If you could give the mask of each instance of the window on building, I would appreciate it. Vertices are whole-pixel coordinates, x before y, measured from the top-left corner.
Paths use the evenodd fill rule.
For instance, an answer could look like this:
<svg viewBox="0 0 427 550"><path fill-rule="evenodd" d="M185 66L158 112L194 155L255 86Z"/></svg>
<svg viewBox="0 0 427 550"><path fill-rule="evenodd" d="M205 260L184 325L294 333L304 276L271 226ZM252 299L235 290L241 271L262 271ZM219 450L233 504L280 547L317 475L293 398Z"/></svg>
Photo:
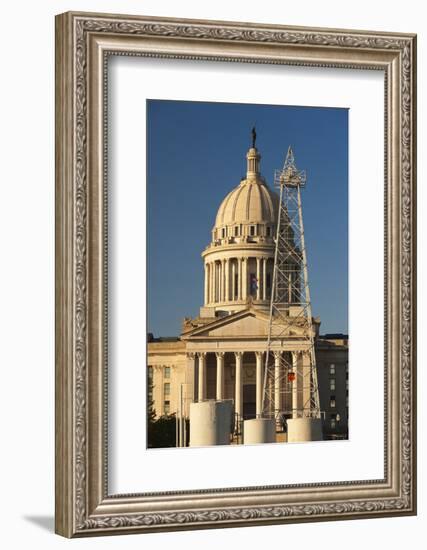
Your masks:
<svg viewBox="0 0 427 550"><path fill-rule="evenodd" d="M226 236L226 228L222 228L222 238L225 238Z"/></svg>
<svg viewBox="0 0 427 550"><path fill-rule="evenodd" d="M266 281L267 285L267 289L270 289L271 285L271 274L269 273L267 273Z"/></svg>
<svg viewBox="0 0 427 550"><path fill-rule="evenodd" d="M267 226L266 231L266 236L270 237L271 235L271 227L269 226Z"/></svg>
<svg viewBox="0 0 427 550"><path fill-rule="evenodd" d="M330 398L330 408L335 408L336 406L336 399L334 395L331 395Z"/></svg>
<svg viewBox="0 0 427 550"><path fill-rule="evenodd" d="M250 226L250 236L255 236L255 228L256 230L255 226L251 225L253 226Z"/></svg>
<svg viewBox="0 0 427 550"><path fill-rule="evenodd" d="M236 237L239 236L239 227L237 226L235 226L234 230L234 234Z"/></svg>
<svg viewBox="0 0 427 550"><path fill-rule="evenodd" d="M335 375L335 364L330 364L329 370L329 374L331 375Z"/></svg>
<svg viewBox="0 0 427 550"><path fill-rule="evenodd" d="M170 394L170 383L164 383L164 394L165 396L169 396Z"/></svg>
<svg viewBox="0 0 427 550"><path fill-rule="evenodd" d="M164 403L164 414L166 415L170 414L170 402L169 400L165 400Z"/></svg>
<svg viewBox="0 0 427 550"><path fill-rule="evenodd" d="M164 366L164 378L170 378L170 369L171 371L170 367L166 366L165 368Z"/></svg>
<svg viewBox="0 0 427 550"><path fill-rule="evenodd" d="M234 286L234 290L235 298L239 297L238 296L238 274L235 274Z"/></svg>
<svg viewBox="0 0 427 550"><path fill-rule="evenodd" d="M337 420L336 414L331 414L330 417L330 427L331 429L335 429L336 428Z"/></svg>
<svg viewBox="0 0 427 550"><path fill-rule="evenodd" d="M335 391L336 387L336 383L335 378L331 378L330 381L330 389L331 391Z"/></svg>

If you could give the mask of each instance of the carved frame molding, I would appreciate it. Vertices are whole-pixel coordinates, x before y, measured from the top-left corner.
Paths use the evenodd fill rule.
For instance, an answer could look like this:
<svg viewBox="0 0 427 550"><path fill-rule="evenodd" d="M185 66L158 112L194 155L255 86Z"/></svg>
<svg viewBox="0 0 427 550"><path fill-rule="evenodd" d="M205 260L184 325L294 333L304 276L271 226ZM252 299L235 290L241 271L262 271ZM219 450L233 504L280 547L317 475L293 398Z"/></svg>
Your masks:
<svg viewBox="0 0 427 550"><path fill-rule="evenodd" d="M416 507L415 340L416 277L415 191L416 39L415 35L189 20L69 12L56 17L56 410L56 532L66 537L216 527L415 514ZM359 482L274 486L127 495L107 495L106 317L106 149L106 61L109 55L133 55L247 63L276 63L323 67L365 68L385 71L385 87L386 285L385 446L385 479Z"/></svg>

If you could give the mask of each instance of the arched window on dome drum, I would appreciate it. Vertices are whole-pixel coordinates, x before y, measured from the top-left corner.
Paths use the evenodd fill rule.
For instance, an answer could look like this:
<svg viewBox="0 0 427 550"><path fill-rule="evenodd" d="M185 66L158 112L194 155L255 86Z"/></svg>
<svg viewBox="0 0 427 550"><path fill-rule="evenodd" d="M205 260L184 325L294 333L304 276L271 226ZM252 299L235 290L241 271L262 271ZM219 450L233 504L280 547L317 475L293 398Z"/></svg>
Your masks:
<svg viewBox="0 0 427 550"><path fill-rule="evenodd" d="M266 228L266 236L269 237L271 236L271 228L272 227L268 226Z"/></svg>
<svg viewBox="0 0 427 550"><path fill-rule="evenodd" d="M222 228L222 238L225 238L226 236L226 228Z"/></svg>
<svg viewBox="0 0 427 550"><path fill-rule="evenodd" d="M239 236L239 226L235 226L234 229L234 236L237 236L235 237Z"/></svg>

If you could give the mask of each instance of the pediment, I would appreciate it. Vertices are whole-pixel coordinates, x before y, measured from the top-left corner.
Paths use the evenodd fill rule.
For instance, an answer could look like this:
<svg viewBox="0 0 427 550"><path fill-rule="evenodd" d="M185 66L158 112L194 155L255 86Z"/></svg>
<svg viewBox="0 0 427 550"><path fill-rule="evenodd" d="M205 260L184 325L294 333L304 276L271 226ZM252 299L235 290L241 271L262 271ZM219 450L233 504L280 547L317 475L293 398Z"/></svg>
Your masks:
<svg viewBox="0 0 427 550"><path fill-rule="evenodd" d="M197 327L182 335L183 339L202 338L237 338L241 339L248 338L268 338L269 318L268 314L254 309L249 307L249 309L217 319L208 324L201 327ZM280 334L277 333L276 327L273 327L273 336L288 337L297 337L303 334L299 326L290 326L280 330Z"/></svg>
<svg viewBox="0 0 427 550"><path fill-rule="evenodd" d="M223 323L218 326L210 328L205 335L212 337L231 337L235 338L267 336L268 332L268 317L260 317L253 313L248 313L248 314L237 319L230 319L228 323Z"/></svg>

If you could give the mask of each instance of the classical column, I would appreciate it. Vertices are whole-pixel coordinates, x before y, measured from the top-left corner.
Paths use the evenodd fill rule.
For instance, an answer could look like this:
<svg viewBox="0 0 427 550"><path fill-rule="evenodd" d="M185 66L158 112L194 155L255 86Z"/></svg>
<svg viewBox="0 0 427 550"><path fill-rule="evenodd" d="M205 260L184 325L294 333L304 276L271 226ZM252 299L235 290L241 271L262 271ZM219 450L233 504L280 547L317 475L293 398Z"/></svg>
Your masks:
<svg viewBox="0 0 427 550"><path fill-rule="evenodd" d="M191 396L192 401L196 401L196 390L194 380L195 382L195 360L196 354L192 352L187 352L186 356L187 362L187 366L185 373L185 383L187 384L188 392L188 396Z"/></svg>
<svg viewBox="0 0 427 550"><path fill-rule="evenodd" d="M221 281L221 270L222 264L220 259L218 262L218 296L217 301L219 302L223 301L221 299L222 286Z"/></svg>
<svg viewBox="0 0 427 550"><path fill-rule="evenodd" d="M198 400L199 402L206 399L206 352L199 352L198 355L199 368L198 369Z"/></svg>
<svg viewBox="0 0 427 550"><path fill-rule="evenodd" d="M237 299L240 300L242 299L242 264L243 260L242 258L238 258L237 260L238 274L238 295Z"/></svg>
<svg viewBox="0 0 427 550"><path fill-rule="evenodd" d="M246 258L243 258L242 267L242 300L246 300L247 299L248 281L248 274L247 270L248 264L248 258L244 257Z"/></svg>
<svg viewBox="0 0 427 550"><path fill-rule="evenodd" d="M292 382L292 418L297 418L298 402L298 378L297 374L298 360L298 353L293 351L292 356L293 369L294 379Z"/></svg>
<svg viewBox="0 0 427 550"><path fill-rule="evenodd" d="M211 303L214 303L215 301L215 292L214 288L215 272L215 266L214 262L211 262L210 276L211 296Z"/></svg>
<svg viewBox="0 0 427 550"><path fill-rule="evenodd" d="M213 262L211 262L211 273L210 277L211 281L211 303L212 305L215 301L215 263Z"/></svg>
<svg viewBox="0 0 427 550"><path fill-rule="evenodd" d="M257 273L256 278L257 276L257 282L256 299L259 300L261 299L261 271L260 266L261 262L261 258L256 258L256 263Z"/></svg>
<svg viewBox="0 0 427 550"><path fill-rule="evenodd" d="M221 285L222 289L221 296L221 302L225 302L227 300L226 295L225 285L227 279L225 273L225 267L227 263L227 260L222 260L221 263Z"/></svg>
<svg viewBox="0 0 427 550"><path fill-rule="evenodd" d="M219 302L219 263L217 262L215 262L215 302Z"/></svg>
<svg viewBox="0 0 427 550"><path fill-rule="evenodd" d="M216 267L215 266L215 262L211 262L211 303L214 303L215 301L215 271Z"/></svg>
<svg viewBox="0 0 427 550"><path fill-rule="evenodd" d="M299 390L302 407L306 410L311 410L311 389L312 385L311 374L311 355L310 351L306 350L301 353L301 372L302 376L300 377L302 380L301 386Z"/></svg>
<svg viewBox="0 0 427 550"><path fill-rule="evenodd" d="M275 405L274 407L276 413L280 412L281 408L281 394L280 392L281 388L280 379L281 371L280 367L281 351L277 352L274 352L274 363L275 367L274 372L274 401Z"/></svg>
<svg viewBox="0 0 427 550"><path fill-rule="evenodd" d="M229 288L230 278L230 268L229 270L230 265L230 261L231 260L227 259L225 265L225 301L229 302L230 298L230 292Z"/></svg>
<svg viewBox="0 0 427 550"><path fill-rule="evenodd" d="M258 418L262 413L263 388L263 352L255 351L256 359L256 414Z"/></svg>
<svg viewBox="0 0 427 550"><path fill-rule="evenodd" d="M217 367L216 372L216 400L224 400L224 352L216 352Z"/></svg>
<svg viewBox="0 0 427 550"><path fill-rule="evenodd" d="M235 261L233 258L231 261L231 300L234 301L235 301L236 298L235 293L235 284L236 266Z"/></svg>
<svg viewBox="0 0 427 550"><path fill-rule="evenodd" d="M211 294L211 275L212 271L211 264L209 261L208 268L208 303L211 303L212 299Z"/></svg>
<svg viewBox="0 0 427 550"><path fill-rule="evenodd" d="M265 301L267 297L266 291L267 287L267 258L263 258L263 271L262 286L263 300Z"/></svg>
<svg viewBox="0 0 427 550"><path fill-rule="evenodd" d="M207 263L205 263L204 268L204 276L205 274L204 281L204 300L205 306L208 304L209 300L209 290L208 292L209 286L209 267Z"/></svg>
<svg viewBox="0 0 427 550"><path fill-rule="evenodd" d="M235 352L235 358L236 362L235 369L235 412L241 420L243 412L243 391L242 364L243 352Z"/></svg>

